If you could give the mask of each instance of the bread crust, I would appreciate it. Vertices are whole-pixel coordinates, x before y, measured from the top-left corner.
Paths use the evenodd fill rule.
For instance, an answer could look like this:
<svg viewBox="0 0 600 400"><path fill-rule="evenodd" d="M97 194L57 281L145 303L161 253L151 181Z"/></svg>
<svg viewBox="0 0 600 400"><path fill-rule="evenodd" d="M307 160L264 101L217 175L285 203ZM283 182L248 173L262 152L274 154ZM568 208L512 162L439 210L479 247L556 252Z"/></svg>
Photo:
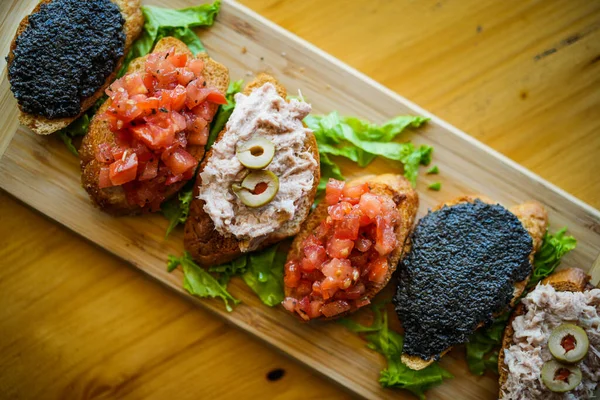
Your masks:
<svg viewBox="0 0 600 400"><path fill-rule="evenodd" d="M578 268L567 268L556 272L540 282L545 285L549 284L553 286L556 291L565 291L580 292L594 288L589 282L591 278L584 271ZM498 355L499 389L499 398L503 398L503 393L502 388L506 382L508 377L508 369L504 366L505 352L513 343L514 330L512 325L515 318L522 315L527 311L523 304L519 304L513 312L506 326L503 337L501 350Z"/></svg>
<svg viewBox="0 0 600 400"><path fill-rule="evenodd" d="M204 159L197 176L193 193L194 197L190 206L190 212L184 228L184 247L201 266L209 266L221 264L234 260L243 254L239 246L240 242L234 236L226 237L217 232L211 218L204 210L205 202L198 198L200 187L202 183L200 174L204 169L212 154L211 148ZM285 231L280 230L272 233L267 239L260 244L256 250L261 250L288 237L294 236L300 229L301 224L306 218L314 201L320 178L320 165L318 165L313 175L314 180L312 189L305 197L299 208L292 228ZM287 95L286 89L273 77L267 74L261 73L243 89L243 93L249 95L254 89L262 87L266 82L274 85L279 95L285 99ZM315 136L311 133L306 136L304 147L311 152L315 160L319 163L319 156ZM226 131L225 127L217 137L216 142L221 140Z"/></svg>
<svg viewBox="0 0 600 400"><path fill-rule="evenodd" d="M118 60L116 68L101 87L91 96L83 100L80 113L74 117L51 119L46 117L23 112L20 108L19 120L22 125L26 126L36 133L42 135L50 134L66 127L72 122L80 116L96 102L103 94L105 90L115 78L123 63L123 61L131 46L140 34L144 24L144 19L140 7L141 0L110 0L120 8L122 15L125 20L124 28L124 32L126 36L124 50L124 55ZM21 22L11 43L10 50L7 60L7 64L9 67L14 58L14 51L16 47L16 40L23 32L29 24L29 14ZM42 4L50 3L54 0L42 0L32 11L30 15L39 11Z"/></svg>
<svg viewBox="0 0 600 400"><path fill-rule="evenodd" d="M100 169L103 165L95 157L97 147L104 142L110 145L115 145L115 137L106 120L102 120L99 116L107 110L110 104L110 98L100 108L92 120L87 134L84 138L80 150L80 164L82 172L82 184L95 204L108 213L115 215L132 215L147 211L136 204L129 204L126 198L124 190L121 186L117 186L100 189L98 185ZM203 74L208 86L216 88L221 92L225 93L229 84L228 68L210 58L204 52L196 57L204 60L204 67ZM186 54L190 57L194 56L184 43L172 37L165 37L156 44L153 52L160 52L175 48L176 52ZM128 68L127 73L143 71L145 67L146 56L133 60ZM189 145L186 150L199 161L205 154L205 146ZM188 181L183 181L167 186L166 199L178 192Z"/></svg>
<svg viewBox="0 0 600 400"><path fill-rule="evenodd" d="M401 175L389 174L363 176L345 183L351 186L368 183L372 193L392 199L396 205L400 217L394 229L398 244L388 256L389 268L385 277L381 283L374 283L367 285L365 294L370 300L385 287L393 275L400 260L410 249L410 242L409 237L414 225L419 204L418 195L408 180ZM287 262L301 257L302 242L315 230L328 215L328 205L323 201L313 210L309 217L304 223L299 233L294 239L287 257ZM347 312L328 318L322 316L318 319L324 320L337 319L357 310L354 307ZM290 296L290 289L286 287L285 292L286 296Z"/></svg>
<svg viewBox="0 0 600 400"><path fill-rule="evenodd" d="M536 202L532 201L511 207L509 211L513 213L519 220L528 232L532 239L533 243L532 251L529 258L532 264L535 253L539 250L548 225L548 218L547 213L543 206ZM482 195L464 195L439 205L432 210L438 210L445 206L453 206L462 203L472 203L477 200L490 204L497 204L491 199ZM402 354L401 359L408 367L414 370L421 370L432 364L435 360L433 359L425 360L417 356ZM517 302L526 287L531 275L531 272L527 278L514 284L515 289L511 303L511 308ZM440 353L440 358L450 351L451 347ZM485 324L480 324L477 328L481 328Z"/></svg>

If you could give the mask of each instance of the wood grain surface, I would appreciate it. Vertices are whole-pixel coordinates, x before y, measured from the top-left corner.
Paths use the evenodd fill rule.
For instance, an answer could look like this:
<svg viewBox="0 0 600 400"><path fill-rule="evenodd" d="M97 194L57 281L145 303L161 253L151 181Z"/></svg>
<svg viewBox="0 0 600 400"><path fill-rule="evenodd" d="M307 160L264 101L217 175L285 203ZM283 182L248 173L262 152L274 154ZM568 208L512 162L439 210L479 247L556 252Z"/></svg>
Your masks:
<svg viewBox="0 0 600 400"><path fill-rule="evenodd" d="M600 181L596 176L600 146L600 77L599 2L580 1L533 2L371 1L255 1L244 2L261 14L329 52L596 207L600 206ZM153 281L97 247L3 194L0 203L0 255L3 267L0 276L0 352L0 398L166 398L342 398L348 395L328 382ZM293 59L298 53L282 50L280 42L270 43L272 51L262 50L260 34L242 56L241 41L253 32L251 25L221 25L201 34L211 51L232 67L232 78L243 77L246 72L270 68L283 73L291 90L296 82L321 113L335 108L378 120L404 110L383 94L378 98L368 97L360 83L347 86L333 79L319 86L310 78L318 71L330 78L316 59ZM78 164L54 138L42 139L19 133L1 164L0 182L20 198L27 193L15 190L34 183L43 190L34 197L24 197L25 202L63 208L63 224L78 225L78 205L87 200L83 191L57 205L61 186L72 187ZM482 188L466 174L461 182L452 179L465 171L466 163L451 158L452 151L460 151L460 141L448 141L441 126L425 130L422 140L440 148L434 161L441 165L444 190L438 194L424 190L430 178L421 179L419 187L425 205L468 188ZM546 194L554 226L576 226L584 246L566 262L588 268L598 252L598 227L588 213L573 212L570 204L548 194L545 185L528 187L527 195ZM491 399L495 390L493 375L473 380L465 374L461 351L456 351L444 362L458 377L432 393L431 398L451 398L460 387L464 398L484 391ZM158 217L115 221L93 213L93 226L87 225L89 235L118 223L125 238L134 229L154 236L166 224ZM0 3L0 31L4 39L33 2L7 0ZM524 196L510 171L498 171L510 182L488 181L486 193L509 203ZM250 299L237 311L248 325L258 324L271 313ZM354 368L361 375L364 368L354 358L381 365L381 359L370 352L358 350L342 363L329 366L334 369ZM43 175L8 176L10 172L28 169L32 149L35 162L54 177L45 184ZM2 132L12 129L10 113L15 101L1 96ZM334 326L324 340L336 335L358 349L363 343ZM145 249L151 258L176 249L171 242ZM265 377L275 367L287 371L282 379L270 383ZM122 257L146 245L136 240L124 240L129 244ZM375 384L377 369L364 372L368 382ZM235 284L233 292L241 297L246 294L242 285ZM179 286L181 276L164 277ZM172 1L171 7L188 5L187 1ZM373 168L385 169L391 166L380 161ZM222 34L233 29L239 36ZM289 342L301 347L312 343ZM476 148L465 157L478 155Z"/></svg>

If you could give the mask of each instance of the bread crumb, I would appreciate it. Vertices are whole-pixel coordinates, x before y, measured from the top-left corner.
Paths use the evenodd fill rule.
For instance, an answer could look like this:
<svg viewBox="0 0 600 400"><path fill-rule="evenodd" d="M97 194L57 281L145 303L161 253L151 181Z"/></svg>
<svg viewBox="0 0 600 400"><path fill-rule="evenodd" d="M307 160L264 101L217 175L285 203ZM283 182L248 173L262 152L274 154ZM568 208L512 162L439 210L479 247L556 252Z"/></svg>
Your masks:
<svg viewBox="0 0 600 400"><path fill-rule="evenodd" d="M299 70L302 74L303 73L305 72L305 68L304 67L300 67Z"/></svg>
<svg viewBox="0 0 600 400"><path fill-rule="evenodd" d="M247 76L252 76L253 75L252 71L248 71L244 74Z"/></svg>
<svg viewBox="0 0 600 400"><path fill-rule="evenodd" d="M287 53L286 55L286 52L281 52L281 56L286 57Z"/></svg>
<svg viewBox="0 0 600 400"><path fill-rule="evenodd" d="M331 85L329 84L327 84L326 87L327 90L330 90L331 89Z"/></svg>
<svg viewBox="0 0 600 400"><path fill-rule="evenodd" d="M244 45L241 49L241 53L244 54L248 53L247 52L247 49Z"/></svg>

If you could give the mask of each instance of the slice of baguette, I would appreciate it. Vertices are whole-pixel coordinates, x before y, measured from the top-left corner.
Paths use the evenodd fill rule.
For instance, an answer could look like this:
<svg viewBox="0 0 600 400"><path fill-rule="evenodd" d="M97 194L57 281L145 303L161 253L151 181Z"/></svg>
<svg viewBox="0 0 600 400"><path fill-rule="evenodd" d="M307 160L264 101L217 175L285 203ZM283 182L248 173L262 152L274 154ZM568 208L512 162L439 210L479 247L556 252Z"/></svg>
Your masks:
<svg viewBox="0 0 600 400"><path fill-rule="evenodd" d="M102 120L99 116L107 110L110 104L110 98L100 108L92 120L87 134L84 138L79 152L81 161L82 183L91 198L102 210L114 215L131 215L146 211L137 204L129 204L126 198L124 190L121 186L117 186L100 189L98 185L100 169L103 165L95 158L97 146L103 143L115 145L115 138L113 133L110 129L106 120ZM225 94L229 84L229 76L227 68L209 57L203 52L196 57L203 59L204 63L203 73L207 83L207 87L213 87ZM165 37L156 44L153 52L166 51L174 47L177 53L187 54L190 59L193 55L186 45L179 40L172 37ZM127 73L144 71L147 55L133 60L128 68ZM186 150L197 159L201 160L205 152L205 146L189 145ZM185 185L185 181L167 186L166 197L167 199L176 193Z"/></svg>
<svg viewBox="0 0 600 400"><path fill-rule="evenodd" d="M531 201L515 206L509 209L519 220L528 232L532 238L533 246L530 256L530 262L533 263L534 256L541 246L544 234L547 230L548 222L547 212L541 204ZM403 363L413 370L421 370L432 364L435 360L433 358L428 360L423 359L417 356L402 354L401 359ZM453 206L462 203L471 203L477 200L490 204L495 204L497 203L485 196L473 196L465 195L439 205L432 210L438 210L445 206ZM515 283L515 288L512 301L510 305L513 306L523 292L530 278L530 273L527 278L520 282ZM450 351L453 347L449 347L440 354L440 358ZM481 323L477 328L481 328L485 324Z"/></svg>
<svg viewBox="0 0 600 400"><path fill-rule="evenodd" d="M108 77L103 85L91 96L82 101L80 114L74 117L51 119L41 116L20 111L19 120L22 125L26 126L36 133L42 135L50 134L68 126L72 122L80 116L96 102L103 94L105 90L115 78L122 65L123 61L133 42L141 33L144 23L144 19L140 7L140 0L110 0L114 3L118 5L125 20L124 29L126 37L125 41L124 54L119 60L113 73ZM16 40L23 32L29 24L29 16L26 16L21 22L11 43L10 52L7 58L7 64L9 67L14 58L14 51L16 47ZM42 4L50 3L54 0L42 0L34 9L31 14L38 12Z"/></svg>
<svg viewBox="0 0 600 400"><path fill-rule="evenodd" d="M410 242L409 237L413 228L419 204L418 195L409 182L402 175L389 174L369 175L345 183L351 186L368 183L372 193L392 199L397 207L400 217L394 229L398 244L388 257L389 268L384 280L380 283L370 282L366 287L366 295L370 300L385 287L391 278L400 260L410 249ZM300 259L302 250L302 243L308 236L314 232L321 223L328 215L328 204L323 200L313 211L303 225L299 234L295 237L288 254L287 260ZM335 319L356 311L356 307L347 312L330 318L322 317L320 319ZM290 289L286 287L285 292L286 296L290 296Z"/></svg>
<svg viewBox="0 0 600 400"><path fill-rule="evenodd" d="M556 291L562 291L581 292L594 288L589 282L590 278L583 270L576 268L568 268L556 272L540 282L545 285L552 285ZM513 343L514 330L512 324L515 318L524 314L526 310L523 304L519 304L513 312L506 326L502 342L502 347L499 353L498 358L499 383L500 389L499 394L499 398L503 398L503 393L502 389L508 378L509 372L504 363L505 357L505 352Z"/></svg>
<svg viewBox="0 0 600 400"><path fill-rule="evenodd" d="M194 198L190 206L189 216L185 225L184 234L184 247L201 266L210 266L225 263L239 257L243 253L240 249L240 242L233 236L225 237L215 230L213 222L209 215L204 210L205 202L197 198L199 193L199 188L202 183L200 173L205 167L212 154L212 148L207 154L198 173L194 191ZM268 238L260 244L256 250L263 249L286 238L296 235L300 229L301 224L306 218L314 201L320 177L320 170L319 165L315 170L312 190L303 198L293 219L286 224L284 228L270 234ZM272 83L281 97L285 99L287 95L287 91L276 79L269 75L261 73L244 88L243 93L249 95L253 90L261 87L266 83ZM317 162L319 162L319 156L315 136L311 133L305 137L304 147L310 151ZM216 141L220 140L226 132L226 127L219 134Z"/></svg>

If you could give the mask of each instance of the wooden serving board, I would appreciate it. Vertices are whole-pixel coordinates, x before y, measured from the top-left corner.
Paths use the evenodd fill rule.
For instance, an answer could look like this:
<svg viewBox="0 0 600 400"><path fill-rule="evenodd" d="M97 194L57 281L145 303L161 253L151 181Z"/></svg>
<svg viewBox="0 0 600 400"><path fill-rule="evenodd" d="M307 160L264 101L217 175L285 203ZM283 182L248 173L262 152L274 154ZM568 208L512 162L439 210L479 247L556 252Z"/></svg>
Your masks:
<svg viewBox="0 0 600 400"><path fill-rule="evenodd" d="M533 198L546 205L554 230L566 225L578 241L578 248L566 257L563 266L576 266L591 272L595 284L600 280L600 212L585 204L370 79L242 6L226 0L215 26L199 33L211 56L229 67L232 79L250 79L256 72L267 71L283 82L291 94L300 89L305 98L313 104L315 114L333 111L380 121L401 114L416 114L431 117L429 126L406 135L404 139L434 145L434 163L440 166L440 176L419 176L420 216L437 203L465 193L482 193L508 206ZM1 61L2 77L0 83L0 121L4 122L0 139L0 153L8 146L0 163L0 187L41 212L129 262L137 268L192 299L182 288L182 272L167 273L165 267L167 254L180 254L183 250L181 228L165 240L166 220L158 215L138 217L113 218L95 209L81 187L78 161L57 138L37 136L18 126L15 100L10 92L6 77L6 62ZM220 301L194 299L197 303L339 383L355 394L368 398L412 398L407 392L381 389L377 381L379 371L384 364L383 358L365 347L365 342L336 323L301 324L280 307L266 307L240 279L234 279L229 287L233 295L243 302L228 314ZM473 377L468 371L460 347L440 362L456 377L428 393L430 399L497 399L497 384L494 376ZM35 0L14 2L0 28L3 40L0 49L5 55L17 22L34 7ZM400 172L400 164L379 159L365 170L341 162L343 169L349 178L366 173ZM146 2L173 8L195 5L195 0L165 1ZM440 192L427 191L427 184L441 179L443 186Z"/></svg>

